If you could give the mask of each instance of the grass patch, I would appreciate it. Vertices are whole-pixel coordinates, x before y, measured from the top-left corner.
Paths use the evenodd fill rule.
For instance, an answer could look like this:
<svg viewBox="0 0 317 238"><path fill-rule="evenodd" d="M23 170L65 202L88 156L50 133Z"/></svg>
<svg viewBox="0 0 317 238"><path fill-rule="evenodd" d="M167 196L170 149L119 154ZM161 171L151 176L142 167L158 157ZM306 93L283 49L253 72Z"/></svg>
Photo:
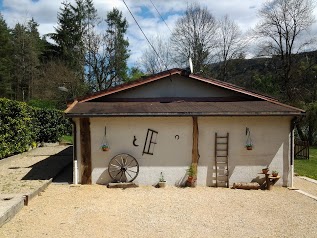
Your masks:
<svg viewBox="0 0 317 238"><path fill-rule="evenodd" d="M308 160L295 160L295 166L294 168L296 173L300 175L301 176L305 176L317 180L317 147L315 146L311 146L310 149L309 154L310 152L310 159Z"/></svg>
<svg viewBox="0 0 317 238"><path fill-rule="evenodd" d="M68 143L73 144L73 136L71 135L63 135L60 140L61 143Z"/></svg>

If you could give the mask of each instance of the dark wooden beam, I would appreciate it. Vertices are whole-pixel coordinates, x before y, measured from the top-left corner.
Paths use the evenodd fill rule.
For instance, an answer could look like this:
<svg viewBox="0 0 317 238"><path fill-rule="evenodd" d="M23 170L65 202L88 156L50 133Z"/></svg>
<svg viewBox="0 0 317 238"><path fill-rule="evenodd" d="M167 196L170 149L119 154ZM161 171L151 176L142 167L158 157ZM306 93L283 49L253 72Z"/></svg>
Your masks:
<svg viewBox="0 0 317 238"><path fill-rule="evenodd" d="M195 172L195 176L194 178L196 181L197 175L197 167L199 159L198 142L199 133L198 128L198 120L196 116L194 116L193 118L192 116L193 122L193 138L192 155L192 166Z"/></svg>
<svg viewBox="0 0 317 238"><path fill-rule="evenodd" d="M80 139L81 159L81 164L82 170L81 183L84 184L90 184L92 183L91 176L92 172L91 153L91 141L90 126L90 122L89 118L80 118Z"/></svg>

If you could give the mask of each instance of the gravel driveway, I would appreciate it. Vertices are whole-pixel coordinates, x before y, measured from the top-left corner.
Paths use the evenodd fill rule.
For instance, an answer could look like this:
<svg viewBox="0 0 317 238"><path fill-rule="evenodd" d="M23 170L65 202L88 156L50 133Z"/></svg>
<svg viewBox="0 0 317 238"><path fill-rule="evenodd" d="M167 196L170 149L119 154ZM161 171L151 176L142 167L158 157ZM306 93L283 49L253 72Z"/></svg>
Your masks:
<svg viewBox="0 0 317 238"><path fill-rule="evenodd" d="M209 237L317 237L317 201L285 188L276 187L271 191L252 191L202 187L192 188L182 188L168 187L164 189L159 189L151 187L145 187L125 189L109 189L102 185L76 186L52 184L42 195L33 199L28 206L23 208L14 218L0 229L0 237L92 237Z"/></svg>

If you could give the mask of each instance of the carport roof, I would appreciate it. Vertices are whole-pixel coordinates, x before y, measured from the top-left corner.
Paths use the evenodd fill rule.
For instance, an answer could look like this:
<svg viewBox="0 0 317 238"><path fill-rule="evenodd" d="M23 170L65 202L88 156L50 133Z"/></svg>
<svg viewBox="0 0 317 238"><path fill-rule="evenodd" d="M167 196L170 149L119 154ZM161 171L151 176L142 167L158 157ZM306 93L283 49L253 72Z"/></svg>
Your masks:
<svg viewBox="0 0 317 238"><path fill-rule="evenodd" d="M252 101L230 102L195 102L178 101L169 103L155 102L92 102L78 103L72 107L67 116L70 117L89 117L112 116L287 116L297 116L302 114L301 110L271 103L266 101Z"/></svg>

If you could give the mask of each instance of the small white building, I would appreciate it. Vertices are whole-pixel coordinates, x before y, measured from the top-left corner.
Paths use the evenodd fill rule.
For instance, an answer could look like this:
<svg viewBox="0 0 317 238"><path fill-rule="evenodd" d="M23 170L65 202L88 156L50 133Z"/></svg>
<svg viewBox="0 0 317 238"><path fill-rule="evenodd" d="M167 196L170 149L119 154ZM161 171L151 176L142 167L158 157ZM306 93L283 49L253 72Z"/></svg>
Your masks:
<svg viewBox="0 0 317 238"><path fill-rule="evenodd" d="M157 183L162 172L165 179L169 185L181 185L186 178L186 172L191 164L197 167L197 184L205 186L222 186L227 187L237 182L247 182L264 180L260 170L268 166L271 170L278 170L281 177L277 184L285 186L292 186L293 166L293 132L295 119L306 113L300 109L284 104L272 98L256 93L248 91L240 87L224 82L195 75L180 69L172 69L163 72L99 92L76 100L65 111L67 117L71 117L75 124L74 183L91 184L89 183L106 184L114 180L132 180L141 185L153 185ZM120 154L128 154L133 157L118 156L110 162L111 159ZM111 147L106 151L102 151L102 144ZM136 170L134 161L128 160L134 157L139 166ZM253 145L251 151L246 148L247 144Z"/></svg>

